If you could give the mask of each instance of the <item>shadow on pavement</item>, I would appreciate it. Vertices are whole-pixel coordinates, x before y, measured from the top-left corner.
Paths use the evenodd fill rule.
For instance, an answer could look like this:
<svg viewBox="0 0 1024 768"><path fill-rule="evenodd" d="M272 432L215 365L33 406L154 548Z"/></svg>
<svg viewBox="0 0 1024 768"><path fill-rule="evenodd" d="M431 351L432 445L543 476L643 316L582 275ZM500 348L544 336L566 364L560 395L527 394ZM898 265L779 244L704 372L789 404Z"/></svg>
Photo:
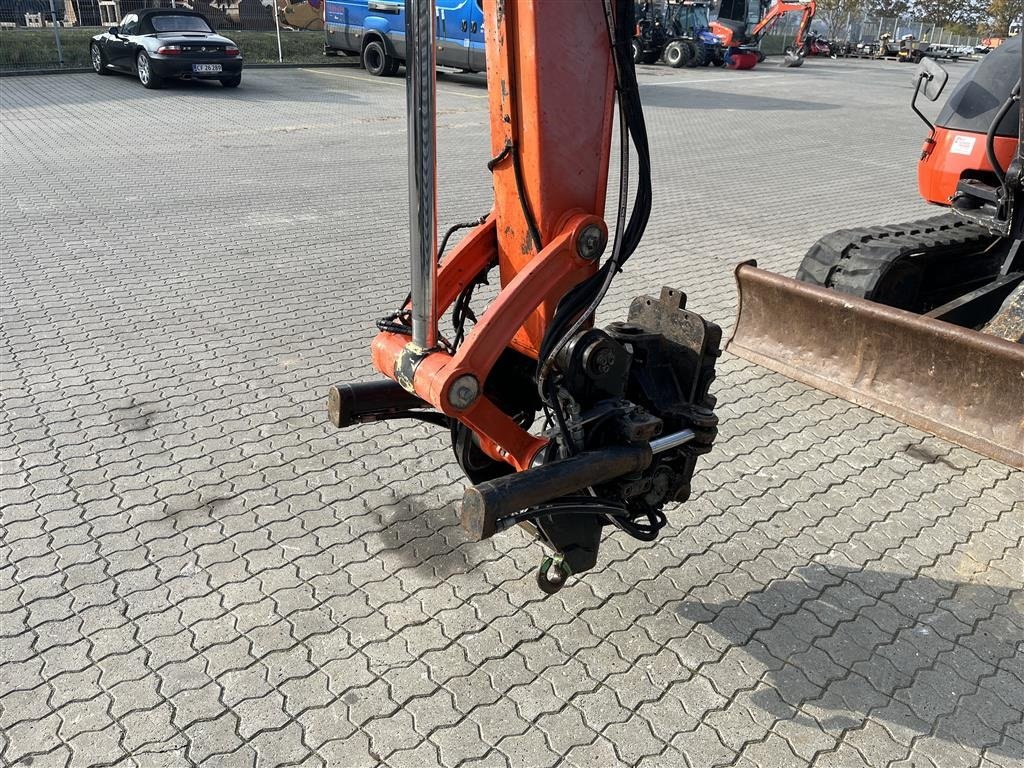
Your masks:
<svg viewBox="0 0 1024 768"><path fill-rule="evenodd" d="M741 600L713 604L685 600L676 610L680 615L708 627L770 669L752 701L778 719L821 728L838 738L844 731L859 727L868 717L911 733L926 734L973 749L985 749L1017 759L1024 757L1024 745L1006 736L1011 724L1021 721L1020 702L1024 701L1024 682L1012 670L1021 636L1020 590L880 571L811 564ZM818 711L813 720L807 710Z"/></svg>
<svg viewBox="0 0 1024 768"><path fill-rule="evenodd" d="M728 93L705 89L689 88L684 85L672 86L653 83L641 84L642 102L645 108L656 107L703 110L784 111L818 111L839 109L838 105L812 100L783 99L756 95L751 93Z"/></svg>

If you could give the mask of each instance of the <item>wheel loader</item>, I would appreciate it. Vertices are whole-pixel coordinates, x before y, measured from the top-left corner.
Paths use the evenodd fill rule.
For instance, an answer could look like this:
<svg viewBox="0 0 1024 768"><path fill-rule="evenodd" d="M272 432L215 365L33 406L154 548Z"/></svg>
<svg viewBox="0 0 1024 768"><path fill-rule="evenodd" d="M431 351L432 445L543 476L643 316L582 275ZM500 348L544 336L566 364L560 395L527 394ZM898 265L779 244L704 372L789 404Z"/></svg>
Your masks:
<svg viewBox="0 0 1024 768"><path fill-rule="evenodd" d="M935 102L941 94L949 76L935 60L923 58L915 75L911 108L929 127L918 162L919 191L924 200L947 209L943 214L922 220L835 231L811 245L793 280L742 264L736 271L740 307L734 334L727 347L734 354L1017 467L1024 469L1024 152L1020 98L1024 59L1019 36L987 55L961 79L933 124L916 105L920 95Z"/></svg>

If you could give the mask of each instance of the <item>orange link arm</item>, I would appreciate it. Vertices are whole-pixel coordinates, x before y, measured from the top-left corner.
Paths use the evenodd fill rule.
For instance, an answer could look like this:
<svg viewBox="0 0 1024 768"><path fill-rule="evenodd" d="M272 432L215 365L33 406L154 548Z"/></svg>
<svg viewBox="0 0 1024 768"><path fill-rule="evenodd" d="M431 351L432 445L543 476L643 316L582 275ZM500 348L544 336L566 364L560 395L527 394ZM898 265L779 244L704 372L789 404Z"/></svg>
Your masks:
<svg viewBox="0 0 1024 768"><path fill-rule="evenodd" d="M436 322L477 275L496 262L502 288L454 357L441 350L410 350L408 336L382 331L372 344L374 366L439 410L472 428L483 452L520 470L527 468L546 440L531 435L482 394L491 369L507 347L535 359L557 304L568 290L597 271L597 261L580 258L576 248L582 228L596 226L607 236L603 219L615 93L607 20L601 0L484 0L491 138L495 201L491 216L463 239L438 270L434 310ZM451 396L453 383L467 375L478 381L480 394L465 408L454 407Z"/></svg>

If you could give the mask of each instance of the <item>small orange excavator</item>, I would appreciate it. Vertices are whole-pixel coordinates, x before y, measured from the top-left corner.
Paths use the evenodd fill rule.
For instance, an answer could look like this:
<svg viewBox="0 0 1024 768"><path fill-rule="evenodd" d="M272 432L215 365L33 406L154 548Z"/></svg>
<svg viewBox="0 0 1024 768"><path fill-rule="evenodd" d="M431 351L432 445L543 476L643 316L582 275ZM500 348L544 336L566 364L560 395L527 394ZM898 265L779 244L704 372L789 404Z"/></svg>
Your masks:
<svg viewBox="0 0 1024 768"><path fill-rule="evenodd" d="M816 11L815 0L800 2L793 0L778 0L769 6L767 0L722 0L717 19L710 24L712 33L719 37L726 50L726 65L734 69L751 69L766 57L759 47L762 39L787 13L801 13L801 20L793 42L784 48L784 64L788 67L801 67L806 55L806 38Z"/></svg>
<svg viewBox="0 0 1024 768"><path fill-rule="evenodd" d="M569 577L594 567L606 528L650 542L667 523L665 505L686 501L699 457L710 450L717 433L714 397L709 393L721 339L721 328L687 309L683 292L664 287L659 297L634 299L627 319L602 329L593 326L594 312L641 241L651 210L651 161L633 59L634 0L484 0L494 200L489 210L449 252L450 230L437 246L435 176L435 59L433 2L406 0L411 293L379 322L371 357L383 380L334 385L329 391L328 414L338 428L385 419L415 418L449 432L455 457L470 482L461 505L461 522L472 538L483 539L519 524L550 549L537 572L538 586L549 594L561 588ZM613 237L604 215L613 130L617 124L620 150ZM484 308L474 304L474 289L496 276L501 285L496 297ZM630 178L639 180L631 197Z"/></svg>
<svg viewBox="0 0 1024 768"><path fill-rule="evenodd" d="M925 200L948 209L941 215L916 221L835 231L819 239L806 254L794 280L741 264L736 272L741 308L729 350L739 356L958 443L1010 465L1024 469L1024 141L1024 112L1020 107L1024 60L1020 36L989 53L961 79L933 124L916 106L919 94L936 101L947 81L947 73L931 58L923 58L916 73L912 108L929 128L918 163L919 192Z"/></svg>

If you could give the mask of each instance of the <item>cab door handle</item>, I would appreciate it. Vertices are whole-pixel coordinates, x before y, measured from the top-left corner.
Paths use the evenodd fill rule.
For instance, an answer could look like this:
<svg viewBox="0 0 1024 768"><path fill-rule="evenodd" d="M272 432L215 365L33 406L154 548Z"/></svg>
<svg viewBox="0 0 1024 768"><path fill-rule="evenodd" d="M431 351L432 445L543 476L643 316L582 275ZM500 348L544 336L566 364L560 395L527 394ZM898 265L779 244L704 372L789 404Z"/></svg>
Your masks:
<svg viewBox="0 0 1024 768"><path fill-rule="evenodd" d="M472 24L471 29L472 33L477 33L478 29L478 22L474 21Z"/></svg>
<svg viewBox="0 0 1024 768"><path fill-rule="evenodd" d="M462 32L466 32L468 27L468 23L466 20L462 20L461 25L461 30Z"/></svg>

